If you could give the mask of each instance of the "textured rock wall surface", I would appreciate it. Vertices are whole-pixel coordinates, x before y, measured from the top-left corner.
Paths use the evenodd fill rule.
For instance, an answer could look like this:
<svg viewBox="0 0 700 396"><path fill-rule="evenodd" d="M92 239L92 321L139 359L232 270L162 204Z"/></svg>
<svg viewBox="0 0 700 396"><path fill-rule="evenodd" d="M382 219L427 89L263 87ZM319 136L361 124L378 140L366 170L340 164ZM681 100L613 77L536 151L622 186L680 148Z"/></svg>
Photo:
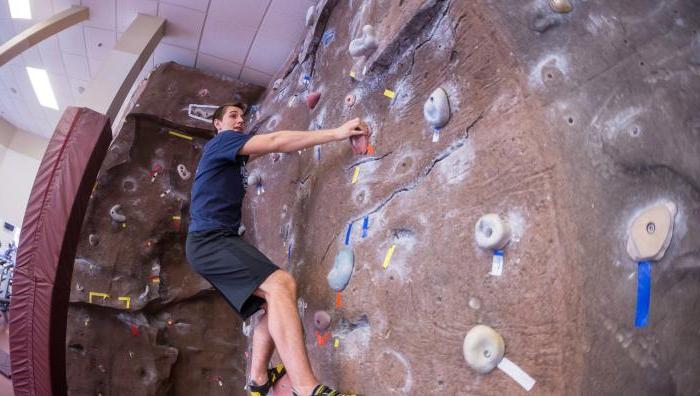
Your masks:
<svg viewBox="0 0 700 396"><path fill-rule="evenodd" d="M696 365L700 358L698 269L700 265L700 155L700 35L700 4L692 1L571 1L574 10L563 15L553 11L546 1L318 1L315 21L274 91L269 89L252 121L257 132L335 127L350 117L361 117L371 126L374 154L355 157L346 141L294 153L265 156L250 164L261 175L263 190L249 193L244 211L247 238L299 280L300 307L314 371L325 381L365 395L392 394L525 394L524 390L500 370L480 375L467 367L462 354L463 337L476 323L491 326L505 338L505 355L537 381L530 394L695 394L700 388ZM163 300L127 314L150 321L139 337L131 337L115 300L94 308L76 293L69 334L85 336L68 373L91 372L113 390L149 378L144 394L172 391L194 394L242 393L245 342L224 302L187 279L182 246L171 240L167 250L183 284L181 293L164 292ZM625 250L628 224L640 210L665 198L678 205L674 234L665 257L654 265L649 326L635 329L636 266ZM497 213L510 222L513 232L501 276L490 275L492 254L479 248L474 241L474 224L485 213ZM448 93L453 115L434 142L434 132L423 119L423 103L438 86ZM354 274L340 301L325 279L346 239L355 256ZM375 26L379 47L362 65L353 61L347 47L367 23ZM109 351L127 350L126 340L145 352L141 376ZM108 339L83 329L83 312L104 316L102 330L116 335ZM327 310L334 319L327 333L315 333L312 316L316 310ZM178 338L167 325L166 312L192 325L189 335ZM207 382L206 374L225 373L224 389ZM306 94L319 91L322 98L313 110L306 108ZM229 343L190 353L187 348L223 339ZM124 266L123 252L114 245L106 254ZM100 358L113 366L105 374L95 371ZM203 311L213 309L228 321L217 321ZM106 223L107 201L95 217ZM125 193L104 193L111 203ZM141 276L148 276L149 266L140 260ZM356 104L347 106L345 96L354 95Z"/></svg>

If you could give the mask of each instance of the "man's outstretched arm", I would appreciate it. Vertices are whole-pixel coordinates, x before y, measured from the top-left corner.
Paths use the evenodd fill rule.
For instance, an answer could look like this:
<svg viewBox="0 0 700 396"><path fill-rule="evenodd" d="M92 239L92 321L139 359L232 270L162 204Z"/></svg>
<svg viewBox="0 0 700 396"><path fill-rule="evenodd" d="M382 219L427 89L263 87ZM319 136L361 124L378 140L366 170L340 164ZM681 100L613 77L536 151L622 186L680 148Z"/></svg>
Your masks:
<svg viewBox="0 0 700 396"><path fill-rule="evenodd" d="M257 135L251 138L239 151L238 155L247 155L254 157L266 154L278 152L287 153L335 141L344 140L351 136L365 134L366 132L360 129L360 119L356 118L345 123L337 128L324 130L310 131L280 131L262 135Z"/></svg>

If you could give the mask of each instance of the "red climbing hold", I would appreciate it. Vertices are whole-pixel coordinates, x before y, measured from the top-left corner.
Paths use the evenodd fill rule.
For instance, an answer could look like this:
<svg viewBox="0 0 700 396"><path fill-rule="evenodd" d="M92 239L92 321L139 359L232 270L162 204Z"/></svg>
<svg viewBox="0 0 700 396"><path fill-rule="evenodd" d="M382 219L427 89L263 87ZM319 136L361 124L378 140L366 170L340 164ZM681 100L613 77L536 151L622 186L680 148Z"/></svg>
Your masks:
<svg viewBox="0 0 700 396"><path fill-rule="evenodd" d="M308 94L306 99L308 108L311 109L315 108L320 98L321 94L320 92L316 91L315 92L311 92Z"/></svg>
<svg viewBox="0 0 700 396"><path fill-rule="evenodd" d="M135 324L131 324L130 327L131 333L134 337L138 337L140 334L138 327Z"/></svg>
<svg viewBox="0 0 700 396"><path fill-rule="evenodd" d="M369 137L371 134L369 127L365 122L361 122L357 130L364 130L365 134L351 136L350 140L352 147L354 153L363 155L368 153L369 146Z"/></svg>

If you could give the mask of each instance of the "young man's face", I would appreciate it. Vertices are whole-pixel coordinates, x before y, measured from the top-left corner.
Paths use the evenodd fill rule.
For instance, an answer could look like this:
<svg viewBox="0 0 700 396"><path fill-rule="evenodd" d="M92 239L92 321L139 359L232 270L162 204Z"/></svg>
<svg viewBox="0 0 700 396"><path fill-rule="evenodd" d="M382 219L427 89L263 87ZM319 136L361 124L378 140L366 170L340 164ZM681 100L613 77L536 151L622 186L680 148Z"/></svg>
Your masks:
<svg viewBox="0 0 700 396"><path fill-rule="evenodd" d="M244 113L242 109L236 106L227 106L224 112L223 116L221 120L215 120L214 125L218 132L226 130L230 130L241 131L245 128L245 121L243 117Z"/></svg>

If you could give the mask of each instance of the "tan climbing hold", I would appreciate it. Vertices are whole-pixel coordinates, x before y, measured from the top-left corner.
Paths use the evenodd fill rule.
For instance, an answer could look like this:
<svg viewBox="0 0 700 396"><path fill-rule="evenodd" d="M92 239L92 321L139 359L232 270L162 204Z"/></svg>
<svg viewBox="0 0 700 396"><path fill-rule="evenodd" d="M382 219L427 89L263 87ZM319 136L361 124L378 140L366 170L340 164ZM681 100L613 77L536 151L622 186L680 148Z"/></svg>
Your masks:
<svg viewBox="0 0 700 396"><path fill-rule="evenodd" d="M660 260L664 255L670 243L672 237L674 220L677 213L677 208L676 204L670 201L665 201L649 207L644 210L635 218L630 227L628 232L627 251L631 258L636 261L645 261L649 260L656 261Z"/></svg>
<svg viewBox="0 0 700 396"><path fill-rule="evenodd" d="M489 326L481 325L476 325L469 331L465 337L463 347L463 351L466 362L471 368L480 373L487 373L496 368L503 358L505 350L505 343L501 335Z"/></svg>
<svg viewBox="0 0 700 396"><path fill-rule="evenodd" d="M573 9L572 5L569 0L549 0L549 4L551 9L556 12L559 13L568 13L572 11Z"/></svg>

